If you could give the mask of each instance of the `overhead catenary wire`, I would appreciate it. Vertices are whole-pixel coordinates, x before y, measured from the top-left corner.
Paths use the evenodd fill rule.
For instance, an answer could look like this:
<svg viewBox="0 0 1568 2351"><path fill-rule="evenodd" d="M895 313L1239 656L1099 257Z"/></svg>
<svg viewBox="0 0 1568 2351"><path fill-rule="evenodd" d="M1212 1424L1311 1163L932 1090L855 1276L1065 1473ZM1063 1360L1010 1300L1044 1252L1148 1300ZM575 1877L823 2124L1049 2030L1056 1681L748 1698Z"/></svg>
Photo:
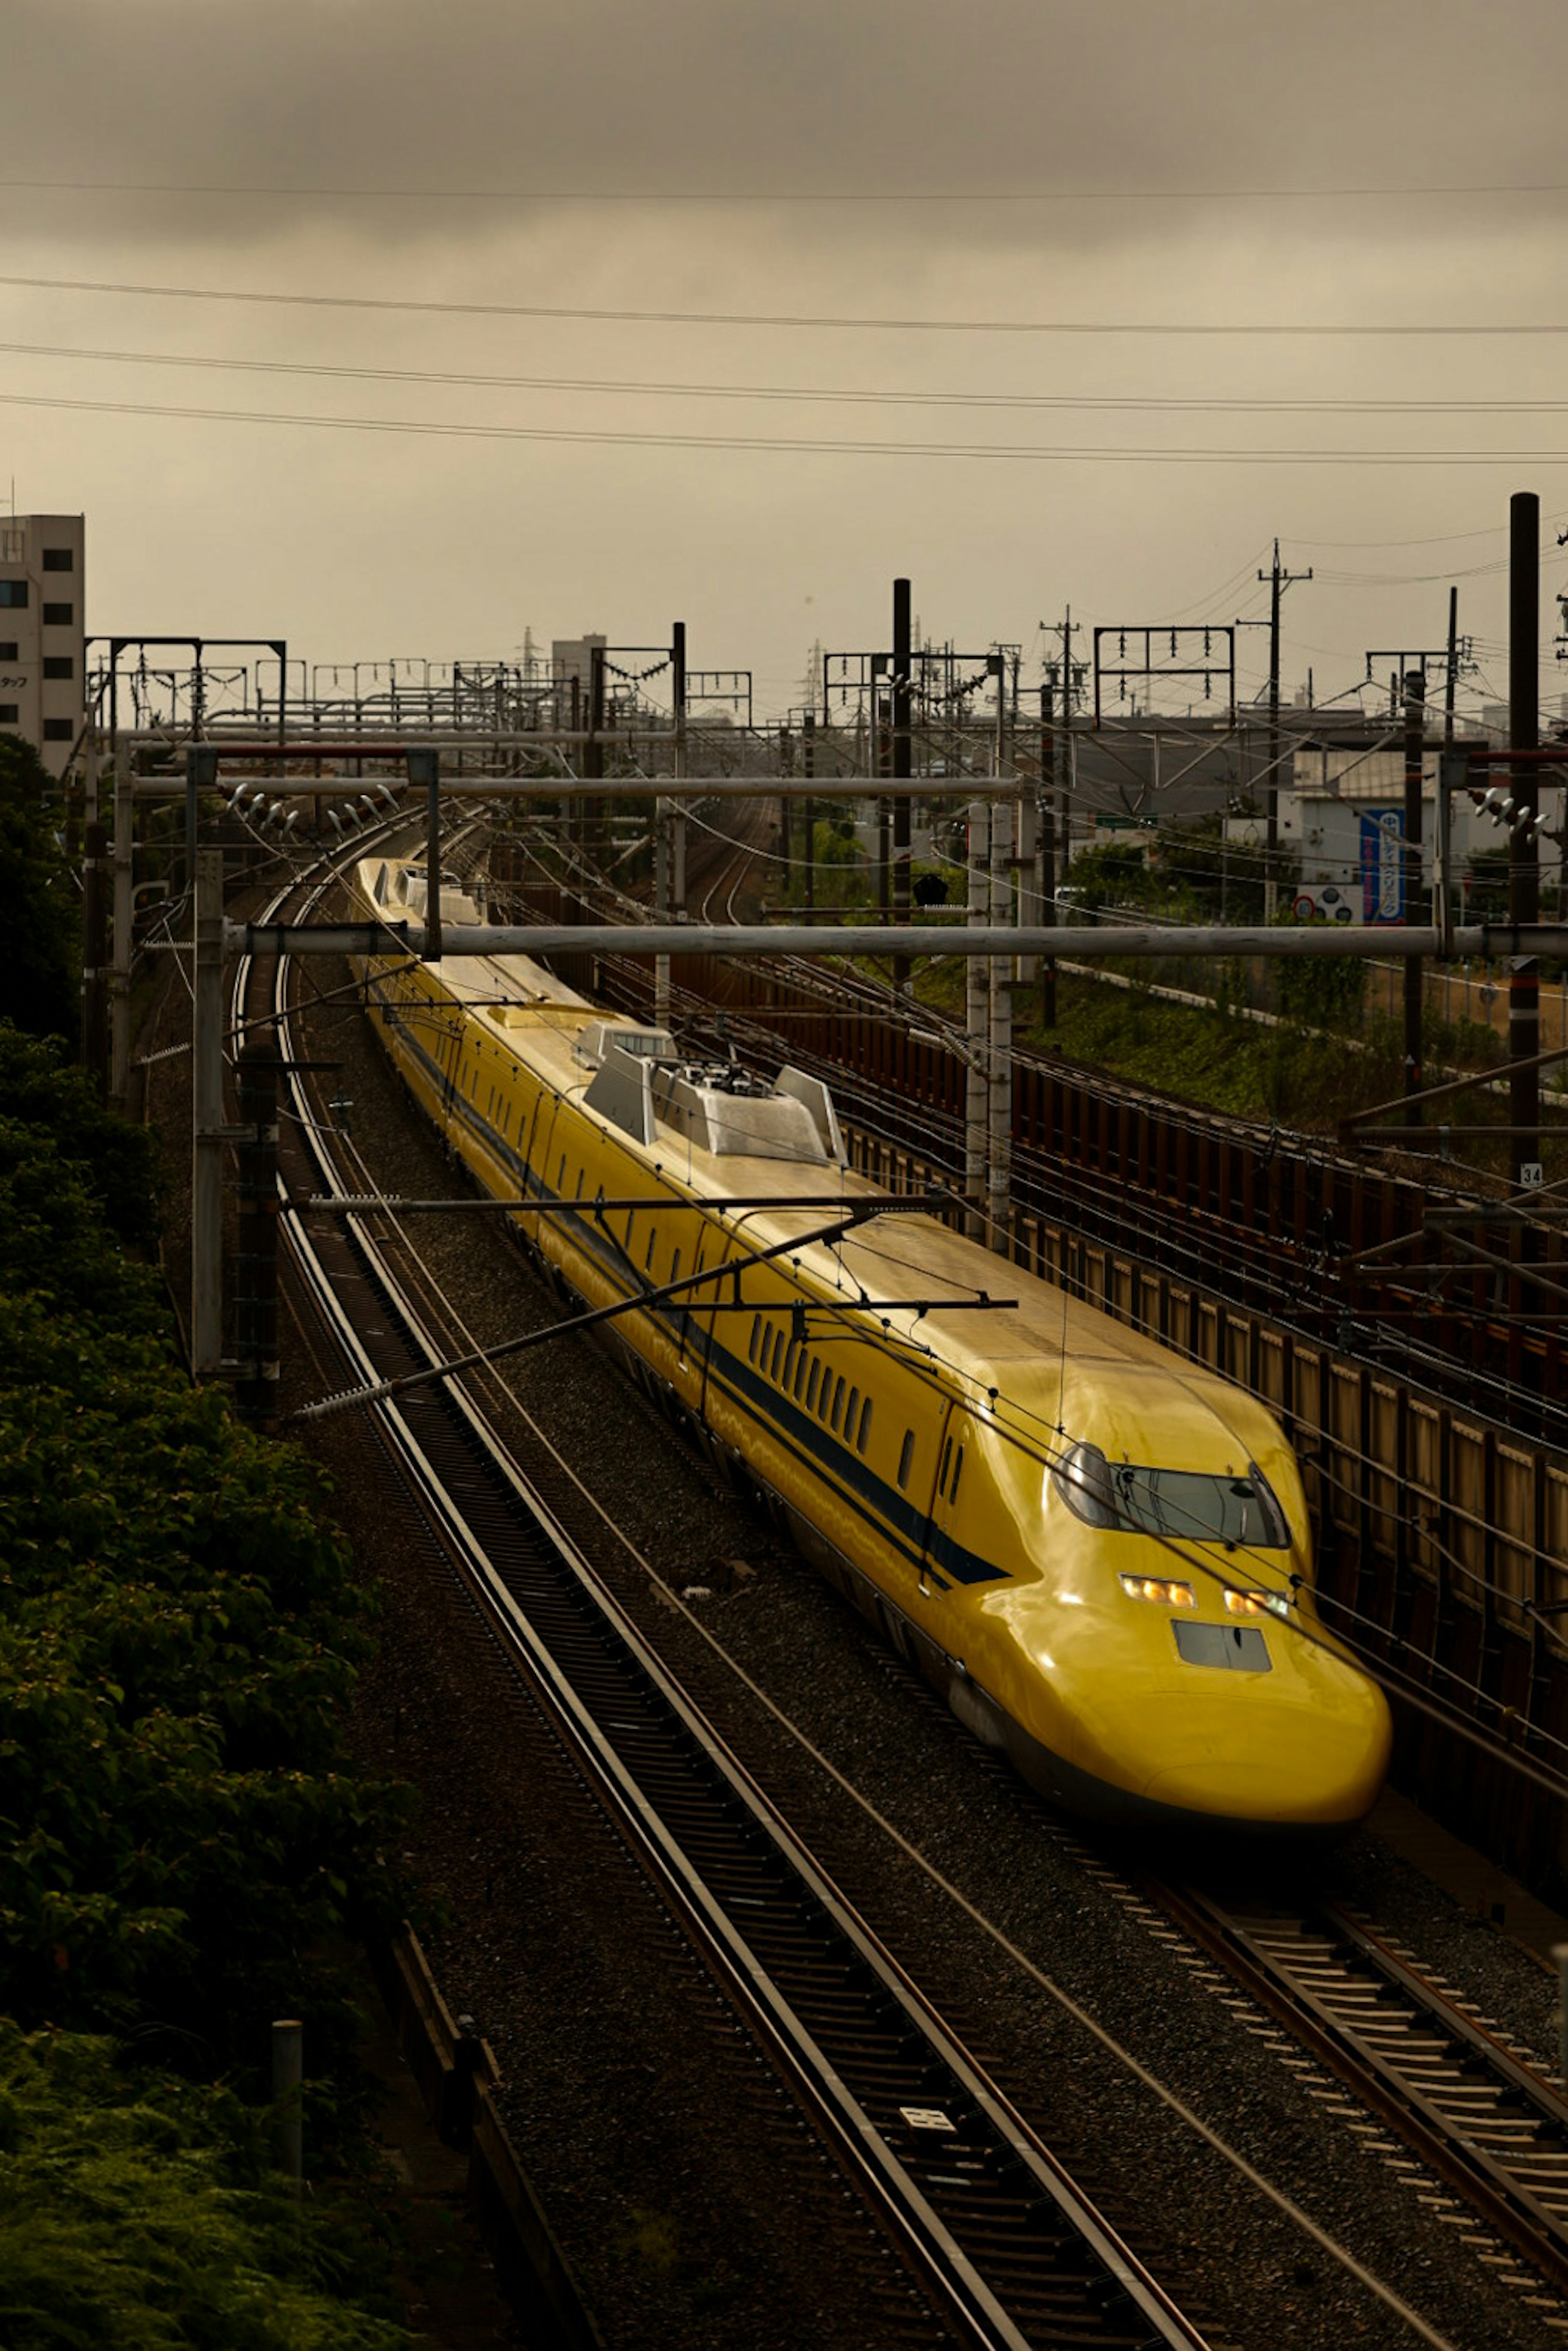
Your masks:
<svg viewBox="0 0 1568 2351"><path fill-rule="evenodd" d="M1333 183L1284 183L1138 186L944 187L939 182L916 187L692 187L517 186L199 181L4 175L0 187L24 192L342 201L346 200L544 204L680 204L902 205L1100 204L1379 200L1568 195L1568 183L1539 181Z"/></svg>
<svg viewBox="0 0 1568 2351"><path fill-rule="evenodd" d="M804 312L764 312L480 302L404 296L373 296L3 274L0 287L269 307L452 316L879 332L991 334L1008 336L1308 340L1315 337L1379 340L1503 337L1548 340L1568 336L1568 321L1524 320L1493 322L1357 320L1160 320L982 319Z"/></svg>
<svg viewBox="0 0 1568 2351"><path fill-rule="evenodd" d="M1367 449L1149 447L1112 444L1036 444L816 438L476 423L451 421L248 410L2 392L0 404L59 413L83 413L376 435L423 437L482 443L509 443L906 459L1064 464L1107 462L1122 465L1277 465L1416 467L1467 465L1485 468L1568 465L1568 448L1536 451Z"/></svg>
<svg viewBox="0 0 1568 2351"><path fill-rule="evenodd" d="M1568 399L1282 397L1046 392L1014 391L924 390L515 373L389 366L0 340L0 352L17 357L57 358L98 363L445 388L745 402L1051 413L1400 416L1561 415L1568 413ZM1250 564L1236 579L1250 576Z"/></svg>

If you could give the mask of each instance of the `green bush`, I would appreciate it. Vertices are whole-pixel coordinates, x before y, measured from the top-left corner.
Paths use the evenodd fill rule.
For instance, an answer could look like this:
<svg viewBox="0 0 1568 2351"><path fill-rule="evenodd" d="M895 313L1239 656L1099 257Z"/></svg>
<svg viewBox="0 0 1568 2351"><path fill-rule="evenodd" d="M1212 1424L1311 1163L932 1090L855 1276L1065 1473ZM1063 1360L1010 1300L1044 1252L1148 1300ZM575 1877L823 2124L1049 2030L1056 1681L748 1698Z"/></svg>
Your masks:
<svg viewBox="0 0 1568 2351"><path fill-rule="evenodd" d="M0 933L6 944L0 964L0 1016L37 1035L75 1036L79 1021L80 901L57 830L62 811L57 790L31 746L14 735L0 734Z"/></svg>
<svg viewBox="0 0 1568 2351"><path fill-rule="evenodd" d="M174 1364L168 1319L149 1270L125 1257L101 1211L107 1192L125 1222L146 1213L131 1152L116 1177L66 1072L0 1031L0 1097L65 1104L54 1134L0 1114L0 2003L24 2022L168 2033L171 2047L204 2045L225 2064L259 2059L269 2016L305 2010L322 2073L347 2046L345 2005L308 1953L328 1937L391 1922L402 1905L380 1855L400 1819L400 1799L347 1772L340 1727L366 1639L348 1551L328 1520L326 1482L308 1461L242 1427L219 1393L193 1391Z"/></svg>
<svg viewBox="0 0 1568 2351"><path fill-rule="evenodd" d="M126 2076L104 2041L69 2034L26 2034L0 2021L0 2338L10 2351L395 2351L413 2340L382 2313L378 2279L385 2267L359 2202L330 2196L298 2203L267 2180L253 2117L227 2093Z"/></svg>

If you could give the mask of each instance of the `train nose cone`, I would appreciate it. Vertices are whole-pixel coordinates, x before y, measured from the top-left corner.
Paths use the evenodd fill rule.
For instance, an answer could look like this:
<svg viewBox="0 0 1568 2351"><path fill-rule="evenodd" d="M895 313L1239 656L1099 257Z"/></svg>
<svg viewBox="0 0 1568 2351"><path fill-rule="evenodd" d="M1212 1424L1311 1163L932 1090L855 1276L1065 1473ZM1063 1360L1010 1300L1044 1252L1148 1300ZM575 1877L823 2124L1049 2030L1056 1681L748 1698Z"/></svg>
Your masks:
<svg viewBox="0 0 1568 2351"><path fill-rule="evenodd" d="M1347 1826L1364 1816L1376 1800L1387 1766L1392 1732L1385 1702L1375 1685L1344 1673L1333 1707L1274 1698L1227 1689L1228 1704L1196 1705L1191 1688L1150 1694L1135 1708L1129 1703L1116 1726L1122 1784L1144 1802L1221 1824ZM1095 1727L1103 1742L1113 1727L1103 1716Z"/></svg>

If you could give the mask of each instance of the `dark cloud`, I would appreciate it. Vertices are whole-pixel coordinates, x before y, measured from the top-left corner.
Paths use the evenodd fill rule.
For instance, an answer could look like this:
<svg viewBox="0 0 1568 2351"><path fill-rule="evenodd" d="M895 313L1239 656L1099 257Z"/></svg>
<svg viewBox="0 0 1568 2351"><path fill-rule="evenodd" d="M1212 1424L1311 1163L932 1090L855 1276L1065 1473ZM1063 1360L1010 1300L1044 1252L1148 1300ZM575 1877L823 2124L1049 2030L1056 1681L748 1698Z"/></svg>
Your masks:
<svg viewBox="0 0 1568 2351"><path fill-rule="evenodd" d="M874 0L737 5L735 0L277 0L265 10L206 0L72 0L65 38L59 0L12 0L6 10L6 177L428 192L413 198L126 200L57 195L8 198L30 233L259 237L332 216L384 239L458 238L518 216L515 204L454 202L454 189L568 190L778 194L998 193L1014 190L1372 185L1561 178L1561 96L1568 66L1568 13L1554 0L1496 9L1464 0L1322 1L1193 0L1177 8L1146 0L1088 9L1059 0ZM1157 207L1129 214L1094 203L1018 211L933 204L878 225L891 237L1097 242L1173 226ZM1434 199L1416 216L1440 236L1453 214ZM1331 234L1359 225L1333 204L1321 210ZM1524 200L1490 199L1505 230Z"/></svg>

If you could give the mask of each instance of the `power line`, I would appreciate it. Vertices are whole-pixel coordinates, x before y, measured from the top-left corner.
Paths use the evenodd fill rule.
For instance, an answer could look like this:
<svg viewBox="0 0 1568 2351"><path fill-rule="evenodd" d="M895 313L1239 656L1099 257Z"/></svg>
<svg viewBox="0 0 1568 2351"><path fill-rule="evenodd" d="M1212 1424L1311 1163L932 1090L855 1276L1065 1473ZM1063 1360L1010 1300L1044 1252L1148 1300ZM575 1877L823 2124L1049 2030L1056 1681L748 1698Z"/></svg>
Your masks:
<svg viewBox="0 0 1568 2351"><path fill-rule="evenodd" d="M431 386L797 403L952 408L1020 412L1228 414L1469 415L1568 413L1568 399L1539 401L1236 398L887 391L850 387L759 385L685 381L528 375L345 364L0 340L0 352L19 356L64 358L109 363L284 375L313 379L425 384Z"/></svg>
<svg viewBox="0 0 1568 2351"><path fill-rule="evenodd" d="M1367 200L1568 195L1568 182L1101 188L962 189L677 189L645 187L640 189L469 187L226 183L154 183L147 181L3 176L0 188L41 192L279 199L623 204L1005 204Z"/></svg>
<svg viewBox="0 0 1568 2351"><path fill-rule="evenodd" d="M59 290L184 300L413 314L708 326L1078 337L1234 338L1310 339L1313 338L1407 339L1512 337L1550 338L1568 335L1568 323L1534 321L1484 324L1354 322L1303 323L1040 320L857 316L841 314L727 312L445 301L401 298L313 294L76 279L3 274L0 285L37 290Z"/></svg>
<svg viewBox="0 0 1568 2351"><path fill-rule="evenodd" d="M1267 464L1411 467L1461 465L1481 466L1568 465L1568 450L1507 453L1444 449L1427 452L1367 450L1145 448L1111 444L996 444L942 441L915 442L665 433L479 424L423 420L352 417L0 392L0 404L70 412L479 441L794 454L1050 463L1113 462L1119 465L1165 464L1210 465Z"/></svg>

